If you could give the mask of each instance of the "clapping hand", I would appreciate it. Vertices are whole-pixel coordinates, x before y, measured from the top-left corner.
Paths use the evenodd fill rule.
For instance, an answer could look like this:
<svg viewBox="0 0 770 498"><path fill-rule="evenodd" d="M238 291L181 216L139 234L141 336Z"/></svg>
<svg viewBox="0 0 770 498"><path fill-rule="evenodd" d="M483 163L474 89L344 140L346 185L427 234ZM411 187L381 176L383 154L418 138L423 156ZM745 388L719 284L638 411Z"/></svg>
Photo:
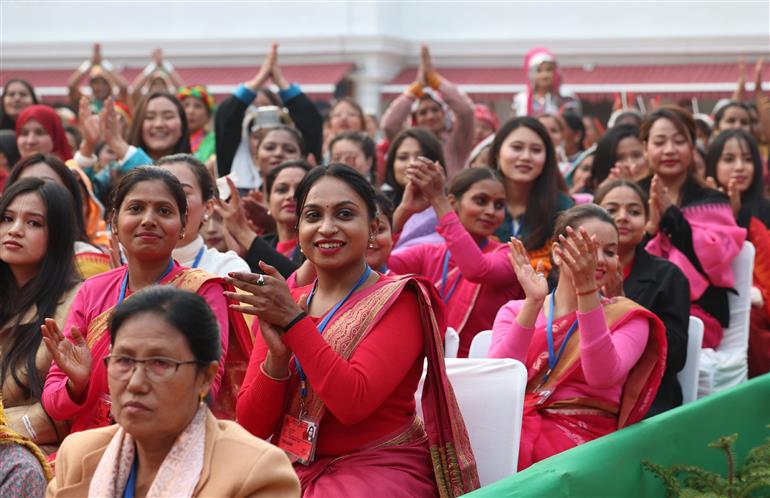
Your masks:
<svg viewBox="0 0 770 498"><path fill-rule="evenodd" d="M595 237L590 236L583 226L577 232L570 227L566 227L567 236L559 235L558 242L554 249L554 255L561 261L560 268L567 268L577 295L585 295L596 289L597 245Z"/></svg>
<svg viewBox="0 0 770 498"><path fill-rule="evenodd" d="M526 300L532 301L541 305L549 291L548 284L545 277L542 259L538 261L536 269L533 268L526 250L522 242L515 237L511 237L509 244L509 259L513 267L519 283L524 291Z"/></svg>
<svg viewBox="0 0 770 498"><path fill-rule="evenodd" d="M46 319L41 328L44 343L51 354L55 363L69 378L68 389L72 398L79 398L87 387L91 373L92 363L91 353L83 337L77 327L71 327L72 341L68 340L61 331L53 319Z"/></svg>

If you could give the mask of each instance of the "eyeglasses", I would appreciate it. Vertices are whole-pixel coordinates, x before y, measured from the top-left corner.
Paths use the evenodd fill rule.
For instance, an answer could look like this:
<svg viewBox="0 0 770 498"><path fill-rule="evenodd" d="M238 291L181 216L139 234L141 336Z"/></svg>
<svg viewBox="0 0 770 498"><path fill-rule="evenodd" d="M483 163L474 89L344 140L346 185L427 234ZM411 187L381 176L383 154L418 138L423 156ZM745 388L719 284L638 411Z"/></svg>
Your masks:
<svg viewBox="0 0 770 498"><path fill-rule="evenodd" d="M126 355L107 355L104 360L108 375L115 380L124 381L129 380L133 374L138 364L142 364L145 372L149 380L156 383L165 381L175 374L178 369L181 365L192 364L201 364L197 360L179 361L171 358L163 357L134 358Z"/></svg>

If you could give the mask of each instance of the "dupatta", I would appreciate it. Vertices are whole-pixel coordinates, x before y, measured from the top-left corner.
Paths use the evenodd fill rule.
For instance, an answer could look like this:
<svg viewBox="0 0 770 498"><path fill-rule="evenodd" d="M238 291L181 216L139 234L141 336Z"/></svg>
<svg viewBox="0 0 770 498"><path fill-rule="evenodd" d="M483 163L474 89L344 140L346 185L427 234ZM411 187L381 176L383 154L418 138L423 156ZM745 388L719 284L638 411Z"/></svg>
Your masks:
<svg viewBox="0 0 770 498"><path fill-rule="evenodd" d="M619 405L609 400L581 398L554 401L549 397L562 383L582 374L580 356L580 333L573 334L566 345L561 359L544 383L543 379L548 368L547 353L548 349L545 328L537 328L531 342L526 364L528 372L528 382L525 401L525 411L538 411L555 405L559 407L592 407L617 415L617 430L641 420L648 411L655 397L665 370L667 347L665 328L659 318L647 309L623 296L601 301L610 334L633 318L644 317L650 322L650 334L645 349L636 364L631 370L623 387ZM577 319L577 311L559 319L558 324L554 323L554 345L561 344L567 332L568 324Z"/></svg>
<svg viewBox="0 0 770 498"><path fill-rule="evenodd" d="M418 297L428 368L422 400L422 405L432 462L439 493L442 498L450 498L465 494L480 487L475 461L463 419L445 370L443 347L443 327L436 315L435 308L441 309L440 301L433 286L419 277L411 276L383 277L370 288L353 295L330 320L324 332L325 341L344 359L349 359L357 347L390 308L405 289L410 288L415 290ZM313 420L321 420L327 407L309 383L305 407L307 416ZM300 410L299 379L293 375L289 385L286 413L298 417ZM281 434L280 425L275 434ZM400 435L392 441L397 444Z"/></svg>

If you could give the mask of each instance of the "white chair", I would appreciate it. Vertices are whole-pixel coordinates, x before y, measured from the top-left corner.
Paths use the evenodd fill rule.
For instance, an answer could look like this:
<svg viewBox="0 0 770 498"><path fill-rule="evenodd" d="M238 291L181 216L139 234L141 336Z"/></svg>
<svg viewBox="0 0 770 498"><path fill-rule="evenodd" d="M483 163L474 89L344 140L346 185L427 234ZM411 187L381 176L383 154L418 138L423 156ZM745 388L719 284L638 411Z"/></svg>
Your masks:
<svg viewBox="0 0 770 498"><path fill-rule="evenodd" d="M702 320L691 315L689 319L687 348L686 353L686 362L683 368L677 375L678 380L681 386L682 394L682 405L687 404L697 399L700 360L704 327Z"/></svg>
<svg viewBox="0 0 770 498"><path fill-rule="evenodd" d="M524 398L527 379L526 369L522 363L513 359L481 359L447 358L445 362L447 373L457 399L465 423L476 460L481 486L487 485L514 474L517 467ZM424 372L415 395L418 415L422 417L421 399L425 375Z"/></svg>
<svg viewBox="0 0 770 498"><path fill-rule="evenodd" d="M724 335L721 343L716 349L708 348L702 350L700 360L698 394L699 398L737 385L747 380L748 376L747 354L751 303L750 302L755 251L754 245L746 241L737 257L733 261L732 266L734 273L734 288L738 294L729 293L728 298L730 314L730 326L724 329Z"/></svg>
<svg viewBox="0 0 770 498"><path fill-rule="evenodd" d="M492 330L486 330L480 332L474 336L470 345L468 358L487 358L487 354L490 347L492 336Z"/></svg>
<svg viewBox="0 0 770 498"><path fill-rule="evenodd" d="M451 327L449 327L446 332L445 337L445 358L456 358L458 353L459 347L460 339L459 335L456 330Z"/></svg>

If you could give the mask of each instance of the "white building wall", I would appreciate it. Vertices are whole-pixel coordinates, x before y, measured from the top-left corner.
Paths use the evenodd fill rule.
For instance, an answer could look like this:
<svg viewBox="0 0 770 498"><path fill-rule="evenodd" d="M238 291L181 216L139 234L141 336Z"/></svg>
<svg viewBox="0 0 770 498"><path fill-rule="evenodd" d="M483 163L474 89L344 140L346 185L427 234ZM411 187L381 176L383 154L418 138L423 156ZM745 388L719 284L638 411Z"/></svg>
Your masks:
<svg viewBox="0 0 770 498"><path fill-rule="evenodd" d="M92 42L102 42L104 55L117 65L145 66L151 50L159 45L177 66L258 65L272 41L281 42L281 61L288 64L355 61L358 97L367 108L377 108L379 88L406 65L416 65L419 42L429 42L437 65L454 66L495 65L519 67L524 53L534 45L550 47L564 65L587 64L721 62L770 54L770 1L689 2L685 1L633 2L624 1L606 2L356 2L352 0L332 2L116 2L87 3L0 0L0 71L31 67L74 68L89 55Z"/></svg>

